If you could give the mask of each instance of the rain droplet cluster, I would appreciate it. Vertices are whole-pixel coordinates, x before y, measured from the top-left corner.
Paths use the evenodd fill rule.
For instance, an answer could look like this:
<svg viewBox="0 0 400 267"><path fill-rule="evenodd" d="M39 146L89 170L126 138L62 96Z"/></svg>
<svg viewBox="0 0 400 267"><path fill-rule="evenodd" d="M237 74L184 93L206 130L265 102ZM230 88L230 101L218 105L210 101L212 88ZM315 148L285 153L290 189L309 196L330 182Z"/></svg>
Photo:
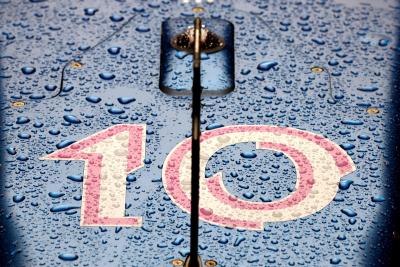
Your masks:
<svg viewBox="0 0 400 267"><path fill-rule="evenodd" d="M28 266L59 266L67 261L76 266L167 266L173 259L185 257L189 251L190 216L172 203L162 185L161 169L166 156L175 145L191 135L191 120L190 97L169 97L158 90L160 22L168 17L193 16L192 5L168 0L160 2L90 1L13 1L1 0L0 5L0 69L4 170L4 179L0 201L7 204L0 215L14 226L13 246L8 252ZM358 170L343 178L338 187L337 195L330 205L315 214L293 221L265 224L264 231L253 231L230 229L204 223L200 225L200 253L204 259L216 259L219 266L326 266L338 264L349 266L363 266L367 260L364 254L376 248L373 237L382 231L381 218L388 208L385 188L389 182L384 175L385 166L389 163L386 140L388 134L390 105L391 73L398 48L395 38L396 3L382 7L372 5L340 4L329 1L223 1L205 5L204 16L228 19L235 24L235 46L236 90L229 95L205 98L202 115L202 131L230 125L261 124L296 127L324 135L341 146L352 158ZM147 124L145 166L127 176L126 216L143 216L143 226L139 228L113 227L79 227L83 173L83 161L42 161L40 157L113 125L122 123ZM224 171L224 183L233 195L251 201L274 201L289 195L295 188L295 168L287 156L271 151L258 151L251 142L225 148L214 155L207 165L207 176L219 171ZM59 88L61 68L71 60L79 63L79 67L67 66L63 88ZM330 71L333 93L331 98L327 72L311 72L313 66L320 66ZM96 45L133 16L134 20L108 40ZM372 107L379 112L366 112ZM60 89L59 96L51 98Z"/></svg>

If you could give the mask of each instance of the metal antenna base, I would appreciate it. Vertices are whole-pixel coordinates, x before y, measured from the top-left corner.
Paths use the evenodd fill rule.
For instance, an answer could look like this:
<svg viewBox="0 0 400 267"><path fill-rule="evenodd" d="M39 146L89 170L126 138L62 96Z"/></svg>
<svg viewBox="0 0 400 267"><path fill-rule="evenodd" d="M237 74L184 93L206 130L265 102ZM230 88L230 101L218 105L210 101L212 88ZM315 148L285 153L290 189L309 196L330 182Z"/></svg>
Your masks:
<svg viewBox="0 0 400 267"><path fill-rule="evenodd" d="M190 254L185 260L184 267L192 267L193 265L192 263L191 265L190 258ZM197 265L194 266L198 267L202 267L203 266L201 257L199 255L197 258ZM196 264L195 262L194 264Z"/></svg>

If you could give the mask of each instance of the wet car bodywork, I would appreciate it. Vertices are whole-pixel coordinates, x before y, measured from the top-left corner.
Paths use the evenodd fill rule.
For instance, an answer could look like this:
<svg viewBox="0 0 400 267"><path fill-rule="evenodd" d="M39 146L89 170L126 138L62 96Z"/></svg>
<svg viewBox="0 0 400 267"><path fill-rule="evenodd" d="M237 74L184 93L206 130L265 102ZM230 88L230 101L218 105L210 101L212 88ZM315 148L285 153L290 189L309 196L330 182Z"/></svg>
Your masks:
<svg viewBox="0 0 400 267"><path fill-rule="evenodd" d="M169 18L194 18L193 8L197 4L174 1L1 1L0 71L2 120L1 239L4 266L54 266L68 264L79 266L172 266L171 261L187 257L190 238L190 216L166 187L165 169L170 155L179 144L191 136L191 96L170 96L159 90L161 23ZM320 135L338 145L354 164L355 170L340 179L334 199L317 212L291 220L263 222L262 229L248 229L200 221L199 251L202 258L215 260L221 266L395 266L395 252L400 236L398 225L398 140L399 123L398 62L398 2L370 3L323 1L217 1L203 4L202 17L220 18L231 22L235 28L235 90L227 95L203 97L202 131L212 133L237 125L266 125L292 128ZM85 163L78 160L47 160L46 156L72 146L111 127L120 125L144 125L144 157L142 166L126 175L125 216L141 216L141 226L82 226L81 213ZM220 172L227 191L238 199L252 202L273 203L290 196L296 189L296 166L288 155L272 149L257 149L255 140L225 146L212 154L205 167L205 181ZM203 216L213 212L203 207ZM190 54L179 60L190 62Z"/></svg>

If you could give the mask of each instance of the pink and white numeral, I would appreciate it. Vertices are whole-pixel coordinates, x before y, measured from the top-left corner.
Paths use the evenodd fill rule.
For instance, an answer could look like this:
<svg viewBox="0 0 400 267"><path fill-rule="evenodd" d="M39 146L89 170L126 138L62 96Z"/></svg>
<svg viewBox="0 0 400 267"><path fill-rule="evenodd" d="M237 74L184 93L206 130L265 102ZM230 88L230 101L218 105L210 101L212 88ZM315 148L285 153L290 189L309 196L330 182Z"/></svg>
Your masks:
<svg viewBox="0 0 400 267"><path fill-rule="evenodd" d="M336 194L340 178L354 171L355 167L350 157L337 145L324 137L305 131L294 129L263 125L242 125L225 127L205 132L201 137L200 188L200 218L207 222L223 226L255 230L262 230L264 222L289 221L312 214L320 210L330 203ZM205 178L205 167L209 158L221 148L243 142L256 142L257 149L268 149L283 152L295 165L297 174L296 191L281 200L267 203L246 201L238 198L228 192L223 183L223 174L219 173L208 179ZM173 201L185 211L190 212L190 183L191 171L190 167L191 147L191 139L186 139L174 148L167 158L163 171L163 180L165 188Z"/></svg>
<svg viewBox="0 0 400 267"><path fill-rule="evenodd" d="M142 167L145 153L145 125L116 125L77 142L65 148L48 155L42 159L53 160L81 160L85 161L84 179L83 185L81 215L81 226L135 226L140 227L142 223L142 217L125 217L126 178L128 174Z"/></svg>
<svg viewBox="0 0 400 267"><path fill-rule="evenodd" d="M296 129L264 125L243 125L241 126L230 126L204 132L201 139L200 184L200 219L216 225L254 230L262 230L265 222L272 222L292 220L312 214L327 206L335 196L340 178L354 171L355 165L345 151L328 139L313 133ZM53 153L43 158L50 160L84 160L85 165L81 217L81 226L141 226L142 217L125 217L126 175L142 167L145 150L145 125L116 125ZM228 192L223 183L223 173L218 173L209 179L205 178L205 165L214 153L227 146L245 142L256 142L257 149L265 149L283 152L295 164L297 176L296 190L281 200L267 203L247 201L236 197ZM189 137L176 146L169 154L163 166L163 183L167 192L176 205L190 213L191 141Z"/></svg>

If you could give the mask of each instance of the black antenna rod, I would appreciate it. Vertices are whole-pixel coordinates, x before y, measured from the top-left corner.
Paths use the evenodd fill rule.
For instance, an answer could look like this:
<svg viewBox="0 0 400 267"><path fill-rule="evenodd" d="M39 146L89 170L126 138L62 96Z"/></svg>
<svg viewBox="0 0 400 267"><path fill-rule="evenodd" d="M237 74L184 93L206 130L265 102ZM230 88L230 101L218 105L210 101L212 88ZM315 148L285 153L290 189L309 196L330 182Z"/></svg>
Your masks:
<svg viewBox="0 0 400 267"><path fill-rule="evenodd" d="M202 25L200 17L196 17L194 21L194 41L193 64L193 75L192 98L192 158L191 162L192 166L191 179L191 228L190 251L190 267L198 267L198 245L199 223L199 190L200 168L200 140L201 132L200 128L201 98L202 91L201 82L201 72L200 68L201 60L201 29Z"/></svg>

